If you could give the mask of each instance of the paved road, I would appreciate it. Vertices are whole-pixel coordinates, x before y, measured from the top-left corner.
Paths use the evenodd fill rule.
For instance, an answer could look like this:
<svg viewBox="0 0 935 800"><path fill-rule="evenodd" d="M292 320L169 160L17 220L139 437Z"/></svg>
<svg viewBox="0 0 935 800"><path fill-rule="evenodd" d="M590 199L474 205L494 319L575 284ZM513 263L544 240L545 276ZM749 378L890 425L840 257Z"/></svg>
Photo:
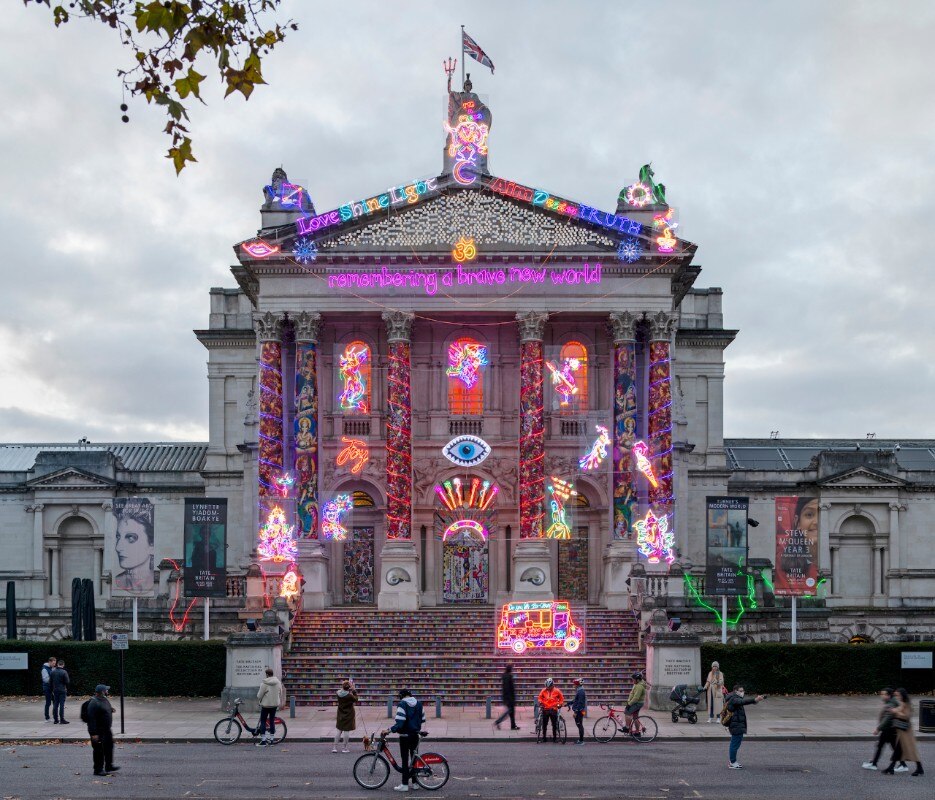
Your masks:
<svg viewBox="0 0 935 800"><path fill-rule="evenodd" d="M680 800L687 798L774 800L818 797L834 800L929 798L935 796L935 774L914 778L905 773L889 777L861 770L859 764L868 754L867 742L746 742L742 750L743 771L726 769L726 743L589 744L582 746L523 743L445 743L437 746L452 763L452 778L435 798L619 798ZM229 747L202 743L194 744L119 744L117 762L124 768L118 775L103 779L92 776L90 748L76 744L5 746L0 751L0 798L20 800L186 798L360 798L395 797L389 783L375 793L361 790L352 779L351 765L361 751L359 742L351 754L331 754L329 745L300 743L265 750L245 743ZM935 771L935 744L924 743L921 752Z"/></svg>

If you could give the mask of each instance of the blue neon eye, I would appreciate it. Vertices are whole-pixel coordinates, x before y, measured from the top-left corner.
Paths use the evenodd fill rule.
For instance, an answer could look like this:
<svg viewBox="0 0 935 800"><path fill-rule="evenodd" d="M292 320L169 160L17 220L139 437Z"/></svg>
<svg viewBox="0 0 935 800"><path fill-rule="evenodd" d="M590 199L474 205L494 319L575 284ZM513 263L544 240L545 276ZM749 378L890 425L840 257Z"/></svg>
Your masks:
<svg viewBox="0 0 935 800"><path fill-rule="evenodd" d="M451 461L460 466L474 466L484 461L492 451L487 443L478 437L467 435L462 435L453 439L443 447L443 454Z"/></svg>

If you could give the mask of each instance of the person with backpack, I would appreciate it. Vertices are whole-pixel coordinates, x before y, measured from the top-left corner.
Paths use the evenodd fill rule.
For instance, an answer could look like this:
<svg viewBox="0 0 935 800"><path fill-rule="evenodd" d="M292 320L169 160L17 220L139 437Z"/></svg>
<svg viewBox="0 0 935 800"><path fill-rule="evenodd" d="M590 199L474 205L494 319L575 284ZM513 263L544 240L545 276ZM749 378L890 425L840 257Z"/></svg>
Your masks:
<svg viewBox="0 0 935 800"><path fill-rule="evenodd" d="M112 731L112 718L114 709L108 698L109 686L99 683L95 688L94 697L81 705L81 720L87 724L93 753L94 776L105 776L117 772L120 768L113 764L114 747Z"/></svg>
<svg viewBox="0 0 935 800"><path fill-rule="evenodd" d="M70 677L68 673L65 669L65 664L64 660L59 659L55 668L50 671L50 682L53 699L53 712L54 724L71 724L64 717L64 710L65 702L70 684Z"/></svg>
<svg viewBox="0 0 935 800"><path fill-rule="evenodd" d="M578 729L578 739L574 744L582 746L585 742L584 734L583 719L586 715L587 711L587 707L586 694L583 685L583 679L577 678L572 681L575 688L575 695L572 702L568 705L573 713L574 720Z"/></svg>
<svg viewBox="0 0 935 800"><path fill-rule="evenodd" d="M391 732L399 734L402 777L402 782L393 789L399 792L407 792L414 789L414 784L411 767L412 755L417 749L422 727L425 723L425 717L422 704L412 694L409 690L404 688L398 692L398 703L393 726L389 729L384 730L381 735L386 738Z"/></svg>
<svg viewBox="0 0 935 800"><path fill-rule="evenodd" d="M50 708L53 701L53 697L51 683L51 672L57 665L57 659L54 657L49 657L46 663L41 666L41 677L43 693L45 698L44 714L45 722L48 723L52 721L50 714Z"/></svg>
<svg viewBox="0 0 935 800"><path fill-rule="evenodd" d="M732 693L725 698L725 704L722 710L720 719L722 724L727 727L731 735L729 750L729 769L743 769L742 765L737 760L737 756L747 729L745 706L757 703L767 699L767 695L758 695L754 698L745 698L745 690L742 684L736 684Z"/></svg>
<svg viewBox="0 0 935 800"><path fill-rule="evenodd" d="M516 695L512 664L507 664L504 669L501 680L502 684L501 699L505 709L502 715L495 721L494 725L498 730L504 720L509 717L512 731L520 729L516 724L515 717Z"/></svg>
<svg viewBox="0 0 935 800"><path fill-rule="evenodd" d="M274 676L274 671L270 668L265 668L266 675L257 693L257 700L260 710L259 731L262 737L255 745L259 747L265 747L272 746L275 742L275 723L276 711L285 706L285 690L280 680Z"/></svg>

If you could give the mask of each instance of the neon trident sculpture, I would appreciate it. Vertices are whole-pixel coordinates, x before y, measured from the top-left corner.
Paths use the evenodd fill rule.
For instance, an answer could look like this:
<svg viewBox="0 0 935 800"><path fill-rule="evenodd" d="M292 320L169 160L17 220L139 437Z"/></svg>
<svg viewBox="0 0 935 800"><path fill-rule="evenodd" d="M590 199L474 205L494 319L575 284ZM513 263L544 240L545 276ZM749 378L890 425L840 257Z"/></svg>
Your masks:
<svg viewBox="0 0 935 800"><path fill-rule="evenodd" d="M580 361L576 358L567 358L560 369L552 360L545 363L550 372L553 385L560 396L560 406L567 406L574 395L578 393L578 388L574 373L580 368Z"/></svg>
<svg viewBox="0 0 935 800"><path fill-rule="evenodd" d="M366 400L366 382L361 371L363 366L369 358L369 351L365 348L358 349L353 346L349 346L339 358L340 373L344 388L339 397L340 406L346 410L354 410L365 414L369 412Z"/></svg>
<svg viewBox="0 0 935 800"><path fill-rule="evenodd" d="M650 509L645 518L634 523L633 527L637 532L637 541L639 553L648 559L648 563L659 563L660 560L665 560L669 565L673 562L675 557L673 552L674 540L674 533L668 530L668 516L657 518Z"/></svg>
<svg viewBox="0 0 935 800"><path fill-rule="evenodd" d="M353 503L349 494L341 494L325 503L322 508L322 516L321 531L325 539L336 541L343 541L347 539L348 528L342 524L344 515L353 508Z"/></svg>
<svg viewBox="0 0 935 800"><path fill-rule="evenodd" d="M479 378L479 368L488 364L488 352L485 346L473 342L456 341L449 346L448 355L449 366L446 370L446 375L460 379L469 390L476 384Z"/></svg>
<svg viewBox="0 0 935 800"><path fill-rule="evenodd" d="M558 539L571 539L571 532L565 516L565 503L570 497L578 495L571 483L552 476L551 479L552 483L548 486L548 490L552 497L550 504L551 523L545 534L547 538Z"/></svg>
<svg viewBox="0 0 935 800"><path fill-rule="evenodd" d="M654 488L658 487L658 480L654 473L651 463L647 457L649 450L648 445L642 441L636 441L632 447L632 451L636 460L637 469L644 474Z"/></svg>
<svg viewBox="0 0 935 800"><path fill-rule="evenodd" d="M590 450L586 455L579 459L579 467L584 470L589 471L598 468L608 453L607 448L610 443L610 439L608 430L605 426L595 425L598 436L593 443Z"/></svg>

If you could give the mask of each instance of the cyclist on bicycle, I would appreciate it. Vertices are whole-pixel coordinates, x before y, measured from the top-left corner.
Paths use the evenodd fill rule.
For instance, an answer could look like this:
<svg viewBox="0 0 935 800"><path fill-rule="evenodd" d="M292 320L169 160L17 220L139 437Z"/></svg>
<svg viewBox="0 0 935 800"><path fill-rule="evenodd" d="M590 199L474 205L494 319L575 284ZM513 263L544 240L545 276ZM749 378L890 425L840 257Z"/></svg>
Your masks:
<svg viewBox="0 0 935 800"><path fill-rule="evenodd" d="M559 710L565 703L562 692L555 686L552 677L546 679L545 686L538 695L538 702L543 716L542 723L542 742L546 739L548 724L551 719L553 743L558 741L558 718Z"/></svg>
<svg viewBox="0 0 935 800"><path fill-rule="evenodd" d="M647 685L643 673L638 671L631 676L634 681L634 685L628 696L627 703L625 710L625 720L628 734L632 732L631 724L633 718L638 717L639 710L643 707L646 695Z"/></svg>
<svg viewBox="0 0 935 800"><path fill-rule="evenodd" d="M384 738L391 732L399 733L402 779L400 785L394 787L394 791L405 792L411 791L414 787L414 781L411 768L413 753L417 751L422 727L425 723L425 717L422 703L415 698L408 689L401 689L398 694L398 704L393 727L382 732Z"/></svg>

